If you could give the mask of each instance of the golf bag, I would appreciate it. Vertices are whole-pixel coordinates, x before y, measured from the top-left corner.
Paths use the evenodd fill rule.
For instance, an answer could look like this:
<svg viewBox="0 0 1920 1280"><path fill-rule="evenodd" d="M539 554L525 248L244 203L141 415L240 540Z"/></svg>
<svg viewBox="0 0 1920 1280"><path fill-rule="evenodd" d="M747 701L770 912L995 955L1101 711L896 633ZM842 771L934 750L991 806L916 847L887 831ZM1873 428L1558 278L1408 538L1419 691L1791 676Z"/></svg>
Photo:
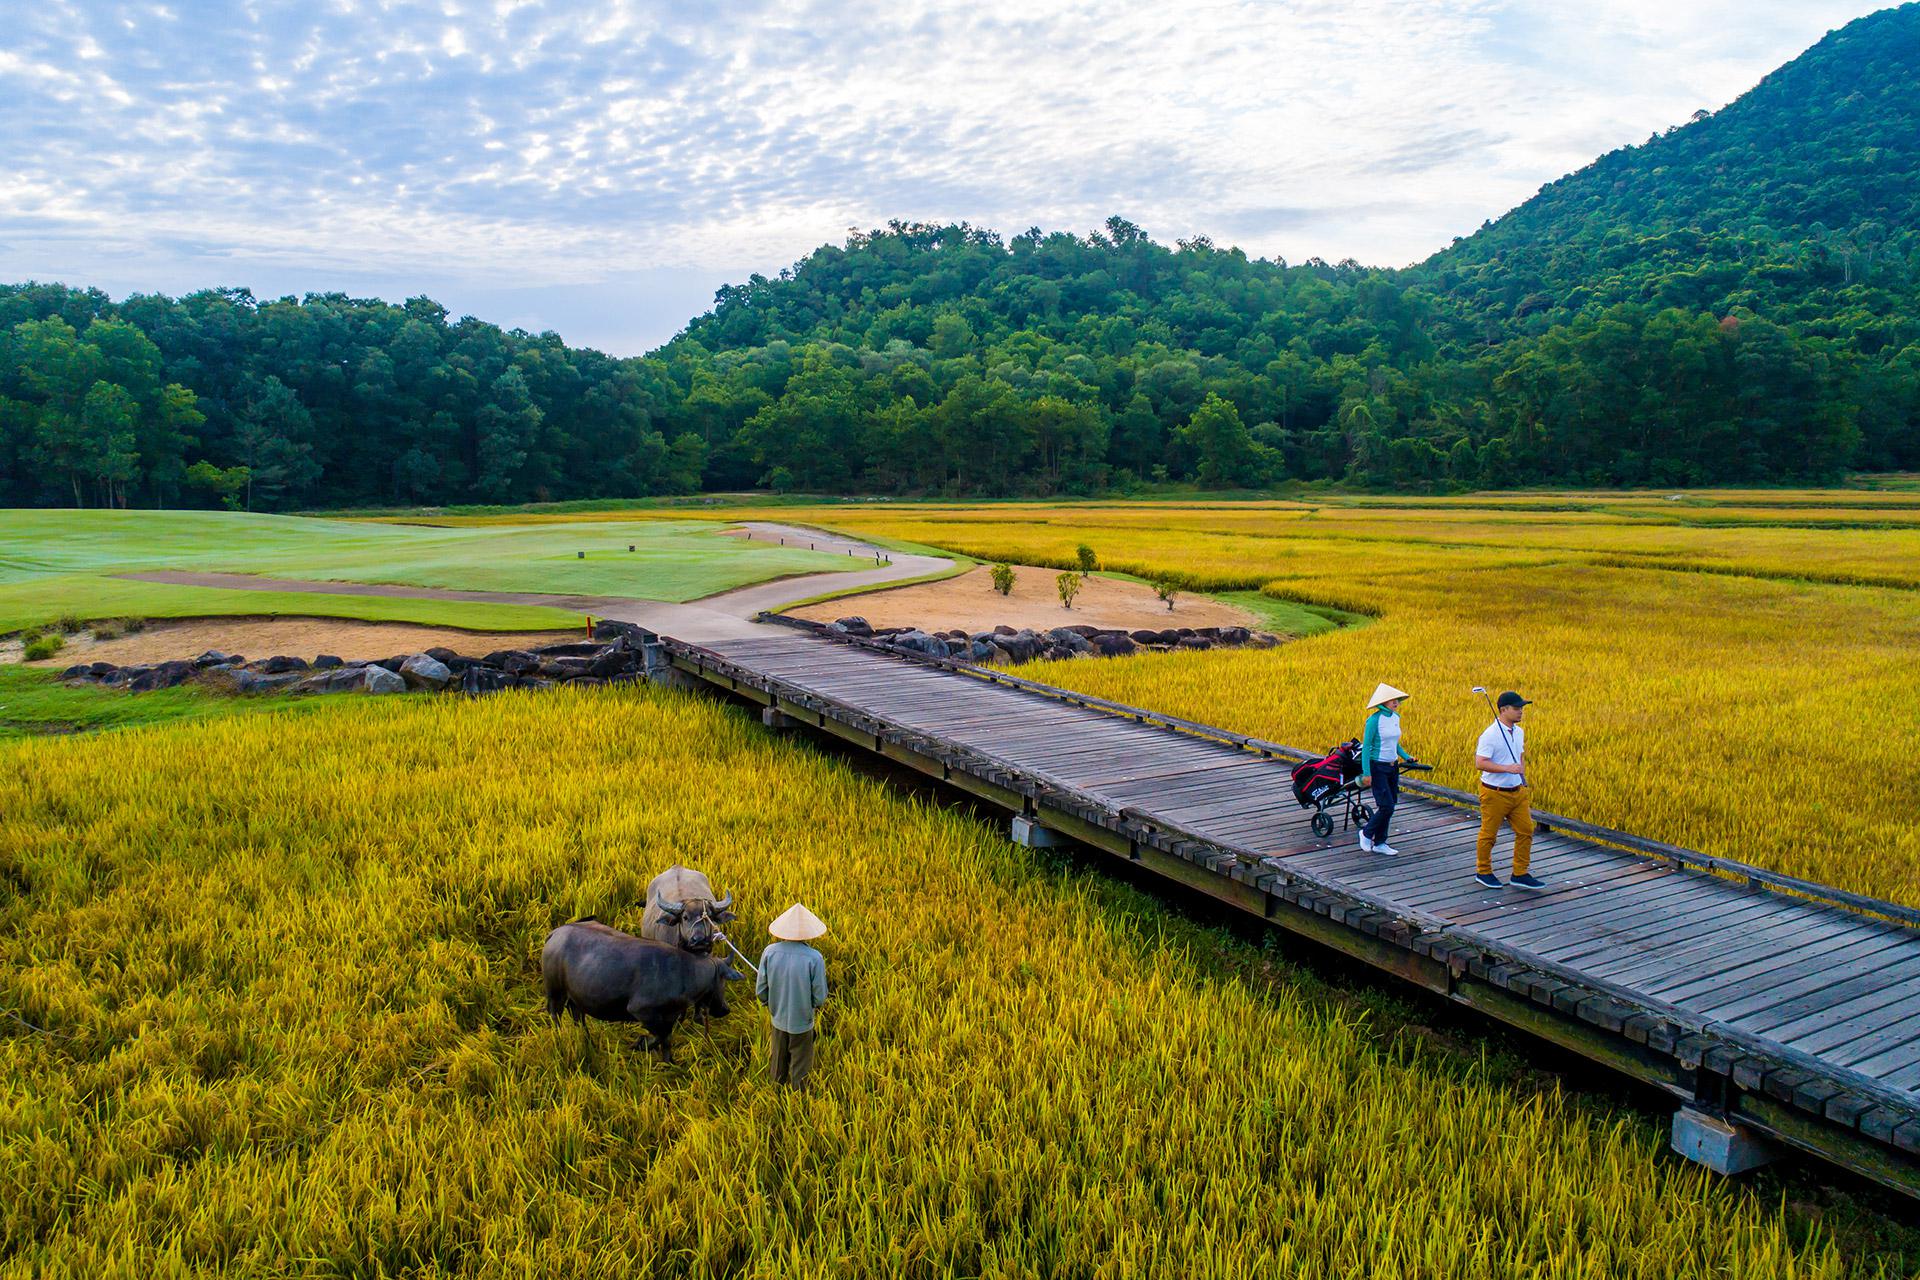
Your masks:
<svg viewBox="0 0 1920 1280"><path fill-rule="evenodd" d="M1320 808L1336 793L1359 777L1361 772L1360 755L1362 746L1358 740L1349 740L1319 759L1301 763L1291 770L1292 788L1297 801L1304 808Z"/></svg>

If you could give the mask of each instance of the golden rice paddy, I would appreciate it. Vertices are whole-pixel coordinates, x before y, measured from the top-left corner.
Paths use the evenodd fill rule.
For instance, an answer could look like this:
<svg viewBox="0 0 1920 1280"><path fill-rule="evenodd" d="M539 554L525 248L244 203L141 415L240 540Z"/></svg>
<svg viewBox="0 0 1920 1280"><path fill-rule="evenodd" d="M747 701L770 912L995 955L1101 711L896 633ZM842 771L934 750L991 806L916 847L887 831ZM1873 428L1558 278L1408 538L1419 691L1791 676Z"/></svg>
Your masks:
<svg viewBox="0 0 1920 1280"><path fill-rule="evenodd" d="M9 1276L1383 1276L1830 1276L1900 1272L1917 1255L1901 1233L1800 1182L1736 1186L1665 1155L1657 1122L1570 1094L1506 1056L1422 1033L1388 1005L1343 997L1100 877L1041 867L988 826L900 794L713 702L641 689L327 705L299 717L257 716L0 748L0 1178L0 1273ZM582 913L631 924L651 873L677 859L702 866L743 904L743 940L798 897L827 919L833 987L813 1093L776 1093L758 1062L762 1018L750 1007L681 1036L673 1067L637 1050L627 1028L552 1026L544 1015L535 958L548 928Z"/></svg>
<svg viewBox="0 0 1920 1280"><path fill-rule="evenodd" d="M1365 696L1383 679L1414 694L1403 713L1407 749L1436 765L1435 782L1471 788L1472 744L1491 716L1472 686L1519 689L1539 701L1528 713L1530 774L1539 808L1912 904L1920 904L1920 826L1912 819L1920 774L1920 533L1902 529L1632 525L1593 511L1446 507L1447 525L1381 501L1344 504L1304 519L1295 507L1174 503L813 509L813 519L847 531L940 545L984 558L1068 566L1079 543L1094 546L1104 567L1204 588L1240 588L1371 615L1372 623L1265 651L1230 651L1046 664L1021 669L1031 678L1317 750L1360 734ZM1883 493L1878 499L1920 509L1920 498ZM1781 519L1793 520L1792 494L1780 494Z"/></svg>

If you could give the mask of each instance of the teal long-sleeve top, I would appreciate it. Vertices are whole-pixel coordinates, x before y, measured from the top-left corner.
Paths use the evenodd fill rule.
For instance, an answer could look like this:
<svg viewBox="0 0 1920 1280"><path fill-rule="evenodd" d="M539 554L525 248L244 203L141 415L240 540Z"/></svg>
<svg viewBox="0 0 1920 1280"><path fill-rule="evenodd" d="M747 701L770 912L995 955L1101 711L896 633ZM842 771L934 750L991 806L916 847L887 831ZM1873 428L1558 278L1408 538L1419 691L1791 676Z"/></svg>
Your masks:
<svg viewBox="0 0 1920 1280"><path fill-rule="evenodd" d="M1394 721L1396 757L1401 761L1408 761L1414 758L1399 744L1397 731L1399 718L1396 712L1381 706L1373 709L1367 717L1362 739L1361 766L1362 776L1369 776L1379 754L1381 736L1379 723L1384 716Z"/></svg>
<svg viewBox="0 0 1920 1280"><path fill-rule="evenodd" d="M789 1034L800 1034L812 1029L817 1010L829 998L824 958L817 950L801 942L776 941L765 948L760 956L755 996L769 1008L774 1027Z"/></svg>

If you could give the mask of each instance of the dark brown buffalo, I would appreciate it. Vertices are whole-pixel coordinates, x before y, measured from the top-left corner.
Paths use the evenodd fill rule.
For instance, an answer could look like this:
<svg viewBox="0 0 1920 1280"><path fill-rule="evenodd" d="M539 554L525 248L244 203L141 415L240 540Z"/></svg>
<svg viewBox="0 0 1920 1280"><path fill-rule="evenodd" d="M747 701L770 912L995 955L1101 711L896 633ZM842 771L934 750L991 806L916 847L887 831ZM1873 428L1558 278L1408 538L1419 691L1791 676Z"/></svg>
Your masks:
<svg viewBox="0 0 1920 1280"><path fill-rule="evenodd" d="M541 959L548 1011L556 1021L564 1010L580 1023L589 1017L612 1022L638 1023L652 1036L652 1046L670 1063L670 1036L679 1019L692 1008L717 1016L727 1015L726 985L745 977L720 959L696 955L674 946L631 936L588 917L555 928L545 943Z"/></svg>

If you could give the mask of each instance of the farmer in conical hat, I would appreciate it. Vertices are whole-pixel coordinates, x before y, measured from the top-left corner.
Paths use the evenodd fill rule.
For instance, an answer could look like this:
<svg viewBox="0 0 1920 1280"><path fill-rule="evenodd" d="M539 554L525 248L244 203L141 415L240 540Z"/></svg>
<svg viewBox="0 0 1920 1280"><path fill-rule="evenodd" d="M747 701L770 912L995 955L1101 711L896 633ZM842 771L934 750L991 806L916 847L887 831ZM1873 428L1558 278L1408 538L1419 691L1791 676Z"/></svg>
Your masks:
<svg viewBox="0 0 1920 1280"><path fill-rule="evenodd" d="M769 1059L771 1076L775 1083L802 1089L813 1064L816 1012L828 997L824 956L806 943L827 933L826 925L802 904L796 903L769 925L769 932L776 940L766 946L760 957L755 996L770 1010Z"/></svg>
<svg viewBox="0 0 1920 1280"><path fill-rule="evenodd" d="M1388 828L1398 800L1401 762L1414 760L1400 745L1401 729L1398 708L1408 694L1386 683L1379 683L1367 705L1369 713L1365 725L1362 742L1360 783L1370 786L1374 803L1374 814L1358 834L1361 850L1387 856L1397 856L1398 852L1388 842Z"/></svg>

